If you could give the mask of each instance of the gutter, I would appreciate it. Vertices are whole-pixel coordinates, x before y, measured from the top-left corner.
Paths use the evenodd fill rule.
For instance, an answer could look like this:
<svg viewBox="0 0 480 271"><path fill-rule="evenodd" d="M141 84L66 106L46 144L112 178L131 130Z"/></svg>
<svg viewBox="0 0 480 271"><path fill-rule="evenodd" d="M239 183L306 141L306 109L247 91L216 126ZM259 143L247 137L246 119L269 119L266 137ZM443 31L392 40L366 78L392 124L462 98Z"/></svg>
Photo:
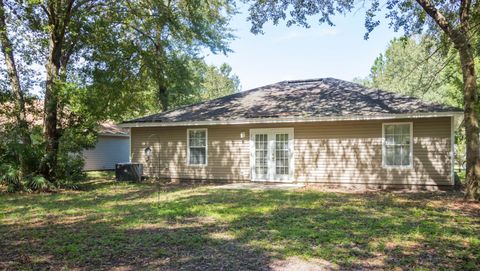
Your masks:
<svg viewBox="0 0 480 271"><path fill-rule="evenodd" d="M381 120L404 119L421 118L444 117L454 117L456 120L457 128L463 117L463 112L441 112L437 113L417 113L395 114L388 114L353 116L336 116L314 117L291 117L269 118L249 118L225 120L215 120L193 121L165 122L125 122L117 125L123 128L150 127L162 127L185 126L195 126L218 125L230 125L253 124L268 124L291 123L314 122L350 121L355 120Z"/></svg>

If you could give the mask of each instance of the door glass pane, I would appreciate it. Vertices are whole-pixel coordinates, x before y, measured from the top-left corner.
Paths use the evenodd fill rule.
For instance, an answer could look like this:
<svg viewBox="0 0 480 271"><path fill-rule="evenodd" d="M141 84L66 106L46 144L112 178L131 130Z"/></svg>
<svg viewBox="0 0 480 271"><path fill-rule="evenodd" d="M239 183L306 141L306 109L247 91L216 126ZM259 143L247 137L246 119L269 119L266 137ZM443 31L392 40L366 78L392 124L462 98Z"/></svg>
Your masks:
<svg viewBox="0 0 480 271"><path fill-rule="evenodd" d="M288 134L276 134L275 141L275 164L276 172L274 172L278 175L288 175L289 173L289 160L288 139Z"/></svg>
<svg viewBox="0 0 480 271"><path fill-rule="evenodd" d="M257 176L266 175L268 172L268 138L267 134L256 134L255 137L255 173Z"/></svg>

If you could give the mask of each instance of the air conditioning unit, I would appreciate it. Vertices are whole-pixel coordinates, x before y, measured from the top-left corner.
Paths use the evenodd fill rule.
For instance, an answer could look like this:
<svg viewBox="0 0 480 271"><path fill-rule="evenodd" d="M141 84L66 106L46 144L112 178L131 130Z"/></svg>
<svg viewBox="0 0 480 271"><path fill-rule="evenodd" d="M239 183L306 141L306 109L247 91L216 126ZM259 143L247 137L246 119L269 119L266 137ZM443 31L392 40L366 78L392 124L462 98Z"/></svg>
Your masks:
<svg viewBox="0 0 480 271"><path fill-rule="evenodd" d="M116 180L119 181L128 181L139 182L142 180L143 172L143 164L137 163L117 163L115 167Z"/></svg>

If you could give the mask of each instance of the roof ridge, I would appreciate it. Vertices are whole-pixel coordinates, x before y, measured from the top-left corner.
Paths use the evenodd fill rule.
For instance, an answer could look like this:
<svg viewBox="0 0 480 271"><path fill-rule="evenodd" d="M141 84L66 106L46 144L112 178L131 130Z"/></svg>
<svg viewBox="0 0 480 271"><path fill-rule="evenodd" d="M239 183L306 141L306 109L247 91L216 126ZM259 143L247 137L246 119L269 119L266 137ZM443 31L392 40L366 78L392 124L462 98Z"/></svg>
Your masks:
<svg viewBox="0 0 480 271"><path fill-rule="evenodd" d="M278 83L282 83L293 84L302 83L318 82L322 82L326 79L329 79L327 78L311 78L313 79L309 79L291 80L285 80Z"/></svg>

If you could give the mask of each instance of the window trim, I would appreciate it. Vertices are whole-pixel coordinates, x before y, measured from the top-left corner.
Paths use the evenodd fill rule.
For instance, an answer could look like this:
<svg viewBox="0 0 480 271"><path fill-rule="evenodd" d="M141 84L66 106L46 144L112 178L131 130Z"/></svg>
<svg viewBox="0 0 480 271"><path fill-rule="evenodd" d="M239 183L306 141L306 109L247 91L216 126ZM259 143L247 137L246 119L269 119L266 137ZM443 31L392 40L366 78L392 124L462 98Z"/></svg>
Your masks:
<svg viewBox="0 0 480 271"><path fill-rule="evenodd" d="M414 143L413 132L413 122L385 122L387 123L382 123L382 168L391 169L412 169L414 161L413 160L413 147ZM400 125L402 124L409 124L410 128L410 150L409 161L410 161L409 165L403 166L405 165L386 165L385 161L386 156L385 143L385 126L388 125Z"/></svg>
<svg viewBox="0 0 480 271"><path fill-rule="evenodd" d="M204 167L208 166L208 129L206 128L194 128L190 129L187 129L187 153L186 162L188 166L197 167ZM190 131L205 131L205 163L203 164L190 164Z"/></svg>

